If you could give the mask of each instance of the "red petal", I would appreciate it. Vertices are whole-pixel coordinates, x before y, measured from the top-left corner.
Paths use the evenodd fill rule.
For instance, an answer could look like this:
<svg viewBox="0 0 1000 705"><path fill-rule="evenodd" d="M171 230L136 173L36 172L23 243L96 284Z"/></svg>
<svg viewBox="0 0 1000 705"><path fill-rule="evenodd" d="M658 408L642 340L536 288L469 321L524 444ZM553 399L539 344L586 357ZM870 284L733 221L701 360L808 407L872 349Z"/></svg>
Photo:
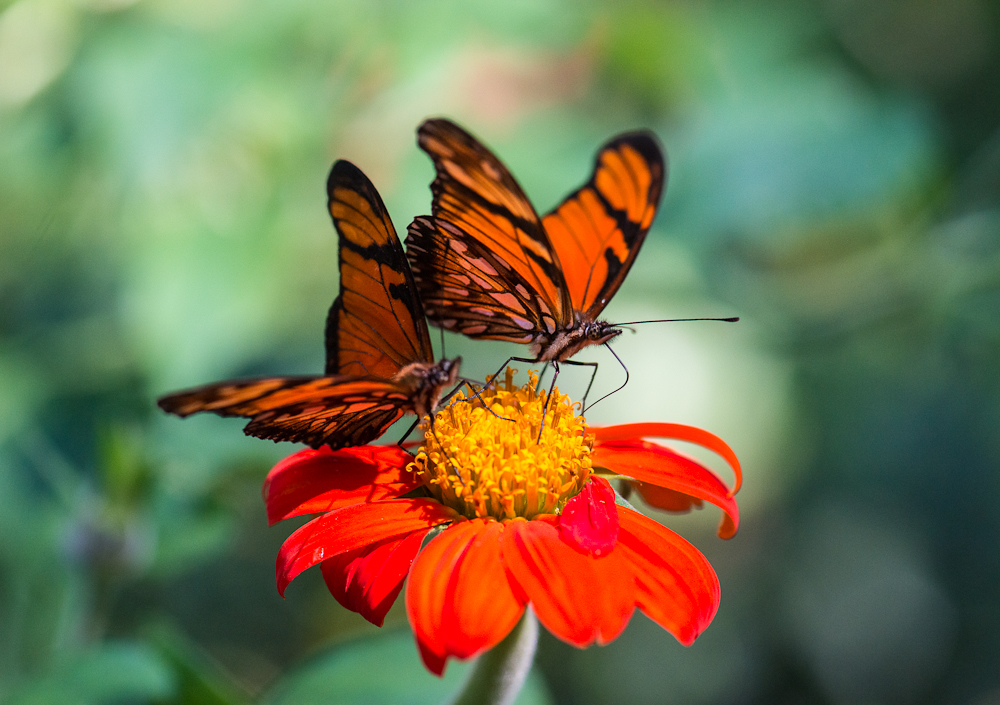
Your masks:
<svg viewBox="0 0 1000 705"><path fill-rule="evenodd" d="M557 529L546 521L515 521L506 524L500 545L505 567L523 594L522 599L531 602L538 618L554 635L578 647L584 647L596 641L603 644L612 640L624 629L635 606L635 589L631 569L617 550L605 557L595 558L582 554L561 540Z"/></svg>
<svg viewBox="0 0 1000 705"><path fill-rule="evenodd" d="M421 659L428 670L435 675L439 677L443 676L447 661L445 657L430 650L429 647L418 638L416 638L416 642Z"/></svg>
<svg viewBox="0 0 1000 705"><path fill-rule="evenodd" d="M698 444L713 451L725 459L732 468L735 475L735 485L730 494L735 494L741 488L742 476L739 460L733 450L720 438L709 432L699 428L680 424L660 423L649 423L625 424L601 428L590 427L595 434L597 443L620 441L632 441L643 438L670 438Z"/></svg>
<svg viewBox="0 0 1000 705"><path fill-rule="evenodd" d="M346 608L356 612L377 626L382 626L386 614L395 601L402 587L412 561L428 531L421 529L400 538L389 539L358 550L347 552L323 561L321 567L325 581L334 597Z"/></svg>
<svg viewBox="0 0 1000 705"><path fill-rule="evenodd" d="M406 603L410 624L419 642L435 653L443 656L447 655L447 637L445 633L446 607L450 600L450 582L463 556L485 523L483 519L457 522L433 538L418 555L411 568L406 595Z"/></svg>
<svg viewBox="0 0 1000 705"><path fill-rule="evenodd" d="M567 502L559 518L559 532L562 539L569 544L577 547L584 552L598 557L607 554L614 548L619 532L619 523L615 492L605 478L592 476L591 481L586 484L581 492Z"/></svg>
<svg viewBox="0 0 1000 705"><path fill-rule="evenodd" d="M449 583L450 599L446 605L445 633L446 637L446 654L463 659L469 658L495 646L507 636L517 623L524 611L524 603L515 596L501 559L500 540L504 530L503 524L490 520L480 530L464 555Z"/></svg>
<svg viewBox="0 0 1000 705"><path fill-rule="evenodd" d="M276 562L276 579L279 593L283 595L288 583L304 570L328 558L391 538L455 520L458 516L453 510L433 500L421 498L387 500L382 502L351 505L322 515L299 528L281 545Z"/></svg>
<svg viewBox="0 0 1000 705"><path fill-rule="evenodd" d="M703 507L703 501L696 497L652 484L632 480L631 485L640 495L645 502L651 506L668 511L681 513L689 511L693 508L699 508Z"/></svg>
<svg viewBox="0 0 1000 705"><path fill-rule="evenodd" d="M405 469L413 456L395 446L365 446L334 451L325 446L317 450L307 449L296 453L277 463L267 476L263 490L270 525L297 515L326 512L345 506L399 496L415 488L420 484L414 475Z"/></svg>
<svg viewBox="0 0 1000 705"><path fill-rule="evenodd" d="M709 624L717 611L720 597L719 581L707 559L693 546L678 535L649 518L623 507L620 512L621 532L615 553L623 555L631 566L636 588L636 604L644 613L671 633L684 645L690 645Z"/></svg>
<svg viewBox="0 0 1000 705"><path fill-rule="evenodd" d="M711 502L726 512L718 530L720 538L730 538L735 534L738 527L739 516L737 503L728 489L716 475L698 461L674 450L648 441L626 441L602 442L595 445L591 456L595 465L606 467L617 473Z"/></svg>

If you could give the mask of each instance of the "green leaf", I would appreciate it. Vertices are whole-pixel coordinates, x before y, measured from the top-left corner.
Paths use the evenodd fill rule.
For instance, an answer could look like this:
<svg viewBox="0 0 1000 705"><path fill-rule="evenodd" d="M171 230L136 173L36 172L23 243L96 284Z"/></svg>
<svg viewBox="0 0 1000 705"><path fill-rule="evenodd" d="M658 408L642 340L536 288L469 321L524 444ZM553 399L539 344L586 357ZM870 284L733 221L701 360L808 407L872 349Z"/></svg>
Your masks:
<svg viewBox="0 0 1000 705"><path fill-rule="evenodd" d="M168 666L147 645L120 641L107 643L99 647L56 664L47 672L16 689L5 702L9 705L49 705L53 703L80 705L168 698L174 691L175 683Z"/></svg>
<svg viewBox="0 0 1000 705"><path fill-rule="evenodd" d="M461 687L471 664L451 660L443 678L434 677L422 665L412 635L407 631L398 630L381 633L371 639L360 639L333 647L284 677L260 701L261 705L376 705L397 703L411 705L433 704L450 701ZM551 701L538 674L533 671L516 701L516 705L547 705Z"/></svg>

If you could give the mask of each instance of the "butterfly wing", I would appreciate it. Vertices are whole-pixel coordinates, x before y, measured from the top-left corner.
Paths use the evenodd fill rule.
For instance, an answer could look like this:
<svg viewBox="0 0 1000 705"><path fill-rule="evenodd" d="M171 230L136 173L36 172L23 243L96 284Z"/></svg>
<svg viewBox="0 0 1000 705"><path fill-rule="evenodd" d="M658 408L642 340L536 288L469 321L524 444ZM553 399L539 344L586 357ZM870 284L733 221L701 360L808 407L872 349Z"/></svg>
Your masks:
<svg viewBox="0 0 1000 705"><path fill-rule="evenodd" d="M291 377L221 382L163 397L157 403L165 411L184 417L197 412L209 411L221 416L233 416L253 419L244 429L248 435L279 441L303 442L314 448L327 444L334 449L365 444L377 438L410 407L413 390L393 381L337 375L326 377Z"/></svg>
<svg viewBox="0 0 1000 705"><path fill-rule="evenodd" d="M655 215L666 181L666 164L657 138L651 132L633 132L617 136L604 145L597 154L593 174L587 183L569 196L541 221L558 257L573 308L591 320L595 319L620 286L637 255Z"/></svg>
<svg viewBox="0 0 1000 705"><path fill-rule="evenodd" d="M522 279L519 272L488 250L478 241L447 221L430 216L419 216L408 227L407 251L428 317L438 326L475 338L502 340L523 343L532 343L538 332L551 335L555 332L556 320L542 298L534 294L530 284Z"/></svg>
<svg viewBox="0 0 1000 705"><path fill-rule="evenodd" d="M539 330L553 331L573 323L573 312L558 260L534 208L505 166L474 137L447 119L432 119L423 123L418 131L418 144L433 160L437 174L431 186L433 196L432 213L435 218L458 228L452 235L459 247L467 244L469 253L475 250L491 253L494 261L504 262L505 270L499 277L511 271L510 285L499 293L510 292L520 283L532 297L540 299L539 309L543 319ZM440 281L427 281L428 269L423 266L415 275L422 294L439 291L453 282L442 276ZM494 317L519 314L508 311L502 301L494 300L490 305ZM436 305L429 317L437 324L450 317L450 313ZM418 241L426 232L422 227L411 231L407 244ZM449 310L462 306L462 301L456 300ZM422 247L424 251L435 250L435 245ZM459 252L457 257L465 256L467 252Z"/></svg>
<svg viewBox="0 0 1000 705"><path fill-rule="evenodd" d="M329 313L326 330L327 374L370 375L383 378L390 378L411 362L433 362L433 353L423 310L409 266L387 211L377 191L362 171L349 162L341 160L334 164L327 183L329 209L339 236L340 292Z"/></svg>

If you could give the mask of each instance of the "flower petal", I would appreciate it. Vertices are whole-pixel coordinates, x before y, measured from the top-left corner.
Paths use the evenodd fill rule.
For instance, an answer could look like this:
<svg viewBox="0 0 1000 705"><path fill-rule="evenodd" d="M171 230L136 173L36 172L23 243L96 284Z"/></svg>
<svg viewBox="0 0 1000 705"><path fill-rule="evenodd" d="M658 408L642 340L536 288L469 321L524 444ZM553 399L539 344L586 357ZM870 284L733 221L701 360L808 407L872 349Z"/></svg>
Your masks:
<svg viewBox="0 0 1000 705"><path fill-rule="evenodd" d="M321 569L328 588L341 605L358 613L377 626L382 626L386 614L397 598L413 560L419 550L422 541L429 530L424 529L396 538L390 539L359 549L337 555L322 562Z"/></svg>
<svg viewBox="0 0 1000 705"><path fill-rule="evenodd" d="M684 645L690 645L709 624L717 611L720 598L720 588L718 578L708 561L694 546L670 530L651 519L631 510L620 508L621 531L616 552L621 554L631 566L635 581L636 605L654 621L672 634Z"/></svg>
<svg viewBox="0 0 1000 705"><path fill-rule="evenodd" d="M597 557L608 554L614 547L619 533L619 524L615 493L608 481L601 477L593 476L581 492L567 502L559 518L559 536L567 543L578 548L584 552Z"/></svg>
<svg viewBox="0 0 1000 705"><path fill-rule="evenodd" d="M495 646L507 636L517 623L524 610L524 603L516 597L503 566L500 551L500 539L505 528L497 521L488 521L477 534L464 555L449 585L451 598L446 605L445 633L446 639L446 653L462 659L471 657Z"/></svg>
<svg viewBox="0 0 1000 705"><path fill-rule="evenodd" d="M728 489L716 475L698 461L674 450L648 441L634 440L596 443L592 453L593 464L607 467L617 473L629 476L637 480L662 487L713 503L725 512L718 530L720 538L731 538L738 528L739 516L737 503Z"/></svg>
<svg viewBox="0 0 1000 705"><path fill-rule="evenodd" d="M651 506L667 511L680 513L689 511L693 508L702 508L703 500L697 497L653 484L639 481L631 481L631 485L640 495L645 502Z"/></svg>
<svg viewBox="0 0 1000 705"><path fill-rule="evenodd" d="M531 602L538 618L555 636L579 647L584 647L596 641L603 644L613 640L625 627L634 609L635 588L630 567L618 551L612 551L607 557L595 558L582 554L560 539L558 530L547 521L525 521L515 520L506 524L500 547L506 569L522 594L521 599Z"/></svg>
<svg viewBox="0 0 1000 705"><path fill-rule="evenodd" d="M447 662L446 657L440 654L434 652L423 642L417 637L416 642L421 659L428 671L439 677L443 676Z"/></svg>
<svg viewBox="0 0 1000 705"><path fill-rule="evenodd" d="M330 557L367 546L380 541L455 520L459 516L453 510L433 500L421 498L417 499L397 499L348 506L325 514L300 527L281 545L276 562L276 578L279 593L283 595L288 583L304 570Z"/></svg>
<svg viewBox="0 0 1000 705"><path fill-rule="evenodd" d="M451 598L450 591L451 579L465 553L486 522L481 519L457 522L433 538L418 555L411 568L406 595L406 603L410 624L419 642L438 655L447 656L447 639L444 631L446 606Z"/></svg>
<svg viewBox="0 0 1000 705"><path fill-rule="evenodd" d="M335 451L326 446L319 449L304 449L282 460L268 474L263 490L270 524L301 514L327 512L347 505L399 496L417 487L421 482L405 468L413 457L396 446L367 446L343 449Z"/></svg>
<svg viewBox="0 0 1000 705"><path fill-rule="evenodd" d="M593 427L589 430L595 433L597 443L620 441L632 441L643 438L670 438L698 444L713 451L725 459L734 471L736 482L729 496L739 491L742 483L742 475L739 461L735 453L722 439L707 431L696 427L679 424L648 422L617 425L608 427Z"/></svg>

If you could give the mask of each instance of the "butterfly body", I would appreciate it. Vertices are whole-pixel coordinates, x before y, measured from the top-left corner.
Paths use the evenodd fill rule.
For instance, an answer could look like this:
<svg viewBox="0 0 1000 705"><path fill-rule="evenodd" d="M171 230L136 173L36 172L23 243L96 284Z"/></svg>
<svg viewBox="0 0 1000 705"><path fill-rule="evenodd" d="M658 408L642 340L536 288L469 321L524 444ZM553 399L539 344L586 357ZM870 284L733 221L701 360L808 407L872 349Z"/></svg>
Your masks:
<svg viewBox="0 0 1000 705"><path fill-rule="evenodd" d="M328 206L339 237L340 291L328 315L326 333L327 362L324 377L280 377L220 382L163 397L157 402L162 409L183 417L203 411L252 419L243 430L249 435L275 440L302 442L316 448L325 444L335 449L364 444L374 440L405 413L429 415L440 402L446 388L457 382L460 358L435 362L424 313L406 258L382 200L368 179L355 165L339 160L332 168L327 184Z"/></svg>
<svg viewBox="0 0 1000 705"><path fill-rule="evenodd" d="M407 256L430 323L472 337L528 344L535 361L560 363L588 346L607 343L623 331L598 316L624 280L652 222L666 181L666 164L656 136L648 132L625 133L610 140L598 151L591 179L567 197L555 210L541 218L506 167L474 137L446 119L427 120L418 131L418 143L433 159L437 175L432 184L432 215L417 217L408 228Z"/></svg>

